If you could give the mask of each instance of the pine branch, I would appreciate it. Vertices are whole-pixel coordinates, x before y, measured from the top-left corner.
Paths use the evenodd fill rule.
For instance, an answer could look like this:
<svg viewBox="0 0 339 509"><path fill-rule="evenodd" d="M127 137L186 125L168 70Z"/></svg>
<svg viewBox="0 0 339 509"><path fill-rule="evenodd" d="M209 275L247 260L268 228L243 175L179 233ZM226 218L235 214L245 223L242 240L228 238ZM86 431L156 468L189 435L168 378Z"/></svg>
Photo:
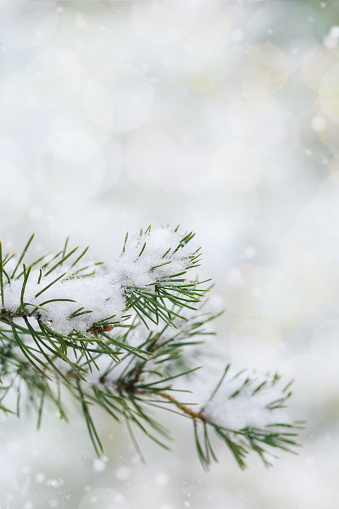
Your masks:
<svg viewBox="0 0 339 509"><path fill-rule="evenodd" d="M32 234L19 257L4 253L0 242L0 289L1 297L0 320L0 411L20 413L22 386L26 386L29 400L36 409L39 428L46 403L51 402L57 407L61 418L68 419L62 400L62 385L67 388L80 405L95 450L100 456L103 447L91 413L91 406L99 405L116 421L125 423L139 452L133 428L137 428L161 446L168 448L169 433L158 420L159 409L178 413L192 421L195 443L199 458L205 469L215 457L209 434L211 430L227 445L241 468L245 468L245 460L249 451L255 451L267 465L270 449L293 451L296 445L296 432L302 424L291 421L284 410L291 393L289 384L281 390L279 375L261 377L243 372L231 375L229 364L205 405L195 406L178 398L174 393L191 393L184 387L190 378L194 378L201 355L200 347L213 332L209 324L220 315L203 310L205 294L211 290L206 281L199 282L194 273L200 262L200 249L189 249L194 233L180 234L179 228L149 228L135 236L126 235L121 255L113 266L106 267L101 263L87 260L88 246L78 255L77 248L69 248L69 237L57 255L49 253L35 260L28 259L33 238ZM6 397L13 391L17 393L16 410L10 410L5 403Z"/></svg>

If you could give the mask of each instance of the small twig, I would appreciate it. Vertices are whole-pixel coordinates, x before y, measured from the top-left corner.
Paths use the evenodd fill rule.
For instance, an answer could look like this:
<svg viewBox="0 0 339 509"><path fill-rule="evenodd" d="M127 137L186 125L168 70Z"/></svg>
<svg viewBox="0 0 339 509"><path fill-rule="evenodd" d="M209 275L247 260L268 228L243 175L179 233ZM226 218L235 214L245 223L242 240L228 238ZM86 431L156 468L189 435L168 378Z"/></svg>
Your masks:
<svg viewBox="0 0 339 509"><path fill-rule="evenodd" d="M188 415L195 420L198 419L204 422L205 422L205 418L203 414L200 412L195 412L190 408L183 404L177 401L174 397L169 394L165 392L156 392L156 395L160 396L165 399L166 399L174 404L182 411L186 414ZM137 390L136 389L135 394L149 394L149 392L145 390Z"/></svg>

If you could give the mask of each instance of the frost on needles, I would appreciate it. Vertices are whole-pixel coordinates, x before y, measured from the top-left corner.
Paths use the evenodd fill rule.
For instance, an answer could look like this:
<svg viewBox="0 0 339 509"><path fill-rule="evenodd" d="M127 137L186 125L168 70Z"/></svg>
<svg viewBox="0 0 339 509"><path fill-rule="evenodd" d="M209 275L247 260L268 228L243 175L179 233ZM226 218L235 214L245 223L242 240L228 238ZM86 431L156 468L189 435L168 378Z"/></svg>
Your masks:
<svg viewBox="0 0 339 509"><path fill-rule="evenodd" d="M103 449L90 409L93 404L101 406L115 420L124 422L140 454L133 430L137 427L166 449L170 432L159 422L160 409L174 411L192 420L197 453L205 468L215 457L210 438L211 430L228 446L240 466L245 468L245 459L249 451L254 451L268 464L268 458L274 449L294 450L299 422L292 422L284 409L291 394L290 384L283 386L277 374L262 377L244 372L230 376L227 367L208 401L198 405L190 404L188 395L178 398L177 394L187 393L188 376L196 371L201 345L212 332L209 323L218 316L205 311L203 307L206 292L210 290L207 281L199 282L194 275L200 261L200 249L190 249L193 233L181 233L178 228L150 228L133 236L126 236L121 255L109 268L99 263L87 263L87 250L68 249L68 240L57 254L48 253L27 265L33 234L20 256L3 254L0 242L0 287L1 295L0 318L0 408L5 412L19 413L21 388L25 384L31 401L36 406L40 425L45 400L52 401L58 407L61 417L66 417L60 385L65 386L79 402L96 452L100 455ZM17 392L18 402L16 410L6 407L6 395Z"/></svg>

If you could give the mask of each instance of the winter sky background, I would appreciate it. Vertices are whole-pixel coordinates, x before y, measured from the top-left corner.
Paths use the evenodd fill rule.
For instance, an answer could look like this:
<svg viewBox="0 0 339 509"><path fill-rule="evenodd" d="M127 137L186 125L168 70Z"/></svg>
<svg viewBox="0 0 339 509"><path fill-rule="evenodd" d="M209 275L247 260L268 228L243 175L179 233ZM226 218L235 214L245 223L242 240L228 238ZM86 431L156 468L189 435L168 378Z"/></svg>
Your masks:
<svg viewBox="0 0 339 509"><path fill-rule="evenodd" d="M41 430L36 432L34 416L6 417L0 424L1 449L0 508L121 509L143 508L154 509L286 509L331 509L339 505L338 475L339 367L339 2L319 1L110 1L1 1L0 8L0 237L8 249L20 250L32 232L36 232L36 251L60 248L69 234L74 245L91 245L92 257L111 263L119 255L125 234L151 225L178 225L197 233L197 243L203 247L202 277L212 277L215 283L211 307L227 309L216 325L219 334L210 347L225 364L231 360L238 368L278 369L287 377L296 378L292 412L296 419L307 418L309 428L301 434L304 445L299 456L285 455L268 471L253 457L246 472L241 472L225 448L217 452L220 460L206 476L196 457L190 423L183 419L167 416L167 425L173 428L173 453L169 453L140 439L147 465L142 466L125 431L98 411L99 428L105 447L105 459L96 459L79 412L71 408L71 423L60 422L54 412L47 413Z"/></svg>

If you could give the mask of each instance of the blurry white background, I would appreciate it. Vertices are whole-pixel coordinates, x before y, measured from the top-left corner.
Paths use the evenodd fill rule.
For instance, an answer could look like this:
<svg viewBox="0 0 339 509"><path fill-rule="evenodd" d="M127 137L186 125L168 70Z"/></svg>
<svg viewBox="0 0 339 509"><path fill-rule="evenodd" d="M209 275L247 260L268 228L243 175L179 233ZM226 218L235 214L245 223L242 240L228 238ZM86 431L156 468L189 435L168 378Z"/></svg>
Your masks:
<svg viewBox="0 0 339 509"><path fill-rule="evenodd" d="M98 411L96 416L107 457L96 459L79 412L71 408L71 423L62 423L53 412L47 413L41 430L36 432L34 416L6 417L0 424L1 447L0 508L125 509L139 508L158 509L272 509L333 509L339 506L338 471L339 365L339 2L290 0L260 1L167 0L163 1L101 1L3 0L0 4L0 237L8 249L20 249L34 230L37 250L59 249L68 234L73 244L90 245L92 256L110 263L120 252L125 233L151 225L180 225L197 233L197 241L203 248L202 277L212 277L215 283L211 306L227 310L217 323L218 337L210 345L226 364L230 360L238 367L276 368L296 381L292 412L295 419L309 419L300 456L282 455L270 471L252 457L248 471L241 472L226 449L218 451L220 461L205 475L195 454L190 424L183 419L165 416L175 438L172 454L140 440L148 465L142 466L123 427L117 425Z"/></svg>

